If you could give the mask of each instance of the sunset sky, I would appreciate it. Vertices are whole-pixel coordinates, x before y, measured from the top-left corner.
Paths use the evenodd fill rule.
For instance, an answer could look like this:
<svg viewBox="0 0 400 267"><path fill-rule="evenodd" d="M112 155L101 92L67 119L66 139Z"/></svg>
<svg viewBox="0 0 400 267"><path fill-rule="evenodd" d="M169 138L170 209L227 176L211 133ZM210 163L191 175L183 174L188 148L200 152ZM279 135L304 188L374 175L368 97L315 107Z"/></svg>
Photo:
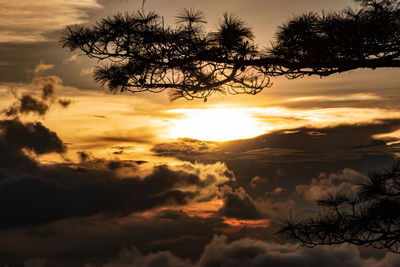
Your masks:
<svg viewBox="0 0 400 267"><path fill-rule="evenodd" d="M8 1L0 0L0 37L0 212L0 265L19 266L158 266L400 266L400 257L378 250L348 246L305 248L274 235L283 219L291 214L314 215L318 210L314 202L330 193L352 191L372 171L390 167L400 154L400 69L356 70L326 77L307 77L296 79L272 78L273 86L256 95L233 95L215 94L206 101L179 99L171 102L168 93L112 93L93 80L92 72L98 62L78 53L70 53L59 44L66 25L81 24L93 25L96 21L118 12L133 12L142 8L141 0L28 0ZM296 14L337 10L356 6L352 0L211 1L177 0L146 0L144 11L154 11L163 16L166 24L173 25L176 13L184 8L204 10L207 20L206 29L213 31L224 12L233 13L243 19L252 29L259 47L269 47L277 28ZM24 109L23 99L36 98L41 104Z"/></svg>

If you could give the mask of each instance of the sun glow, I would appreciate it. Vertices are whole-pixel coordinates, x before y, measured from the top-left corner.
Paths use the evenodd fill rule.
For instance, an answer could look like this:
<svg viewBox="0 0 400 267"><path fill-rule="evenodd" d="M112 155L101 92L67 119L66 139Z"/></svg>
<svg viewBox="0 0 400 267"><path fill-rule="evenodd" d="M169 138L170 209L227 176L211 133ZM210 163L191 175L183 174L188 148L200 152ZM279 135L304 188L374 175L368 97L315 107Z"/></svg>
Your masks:
<svg viewBox="0 0 400 267"><path fill-rule="evenodd" d="M256 119L252 117L250 113L244 109L224 108L214 108L210 109L181 109L170 111L172 112L185 114L184 118L172 121L172 125L169 129L170 138L192 138L200 140L213 141L226 141L238 139L242 139L254 137L265 133L266 129L259 124Z"/></svg>

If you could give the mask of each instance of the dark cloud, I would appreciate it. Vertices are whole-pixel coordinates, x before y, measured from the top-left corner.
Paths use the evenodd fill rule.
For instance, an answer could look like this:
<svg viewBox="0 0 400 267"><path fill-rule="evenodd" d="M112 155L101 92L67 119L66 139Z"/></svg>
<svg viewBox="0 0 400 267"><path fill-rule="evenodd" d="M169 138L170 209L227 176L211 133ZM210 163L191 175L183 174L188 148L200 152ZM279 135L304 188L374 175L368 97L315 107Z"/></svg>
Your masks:
<svg viewBox="0 0 400 267"><path fill-rule="evenodd" d="M106 116L102 115L94 115L94 117L103 119L108 118Z"/></svg>
<svg viewBox="0 0 400 267"><path fill-rule="evenodd" d="M39 122L31 123L23 123L16 119L11 120L4 120L0 121L0 168L22 169L36 167L36 161L24 153L24 149L31 151L38 155L50 153L64 153L66 150L66 146L58 136Z"/></svg>
<svg viewBox="0 0 400 267"><path fill-rule="evenodd" d="M57 87L61 84L61 79L55 76L40 76L34 78L31 83L37 90L28 93L24 93L22 96L18 96L18 92L11 90L11 91L17 100L15 103L11 104L11 106L3 111L6 116L11 117L15 117L19 115L36 114L34 115L44 116L50 109L50 108L57 99L56 94ZM71 100L65 99L61 99L56 102L60 105L65 108L71 104Z"/></svg>
<svg viewBox="0 0 400 267"><path fill-rule="evenodd" d="M134 161L124 161L114 160L110 160L107 165L107 167L111 170L119 169L124 168L135 168L135 164L138 164Z"/></svg>
<svg viewBox="0 0 400 267"><path fill-rule="evenodd" d="M94 157L92 155L90 152L82 151L78 151L77 153L80 160L81 161L86 161Z"/></svg>
<svg viewBox="0 0 400 267"><path fill-rule="evenodd" d="M49 266L84 266L85 263L90 262L97 266L116 257L123 247L129 248L133 245L140 248L141 252L145 254L165 250L171 251L175 255L187 259L196 260L202 252L206 244L210 242L217 228L225 226L219 218L205 218L190 216L181 211L175 210L162 210L150 215L133 214L124 218L120 218L100 215L80 218L72 218L39 225L22 228L6 229L1 230L0 249L0 264L15 262L19 263L29 258L46 257Z"/></svg>
<svg viewBox="0 0 400 267"><path fill-rule="evenodd" d="M225 267L234 267L238 266L255 267L271 266L275 267L332 266L360 267L364 266L389 267L396 267L400 262L400 258L393 255L388 255L380 259L370 257L366 258L362 257L359 252L355 247L345 246L335 247L299 248L298 246L290 244L285 244L281 245L274 243L257 240L248 238L230 242L226 236L214 236L213 240L205 246L204 251L199 260L194 263L189 262L175 256L168 251L148 254L141 254L136 248L126 249L122 251L116 260L101 266L106 267L124 266L129 267L171 266L204 267L218 266Z"/></svg>
<svg viewBox="0 0 400 267"><path fill-rule="evenodd" d="M116 155L125 154L123 153L127 150L131 150L135 148L132 146L115 146L117 147L113 147L113 149L118 149L112 153Z"/></svg>
<svg viewBox="0 0 400 267"><path fill-rule="evenodd" d="M0 228L24 226L66 218L88 216L99 213L105 213L111 216L125 216L133 212L149 210L160 206L183 205L198 198L202 201L216 195L219 185L232 179L225 165L217 164L210 166L188 164L171 168L165 165L161 165L150 168L151 172L147 175L141 174L138 166L144 162L97 159L85 152L79 152L81 162L77 164L40 165L23 150L28 150L38 155L55 152L62 153L66 151L66 147L56 134L48 129L39 122L33 123L22 123L18 119L0 121L0 158L0 213L3 218L0 222Z"/></svg>
<svg viewBox="0 0 400 267"><path fill-rule="evenodd" d="M62 153L66 151L66 148L64 144L54 131L53 132L44 126L41 122L29 123L23 123L16 119L11 120L6 120L0 121L1 137L3 143L16 149L21 149L26 148L31 150L39 155L53 152Z"/></svg>
<svg viewBox="0 0 400 267"><path fill-rule="evenodd" d="M214 152L218 146L216 142L202 141L194 139L186 138L181 138L175 142L158 144L153 147L151 151L161 156L168 156L185 157L188 155L192 156L196 156L200 154Z"/></svg>
<svg viewBox="0 0 400 267"><path fill-rule="evenodd" d="M129 142L138 143L148 143L154 136L150 134L148 135L141 135L136 137L134 136L105 136L107 135L95 137L97 139L95 140L106 142ZM92 136L91 139L92 140L93 140Z"/></svg>
<svg viewBox="0 0 400 267"><path fill-rule="evenodd" d="M113 216L124 216L134 212L143 211L162 206L184 205L199 195L199 190L213 184L214 180L204 179L193 173L181 170L173 170L163 165L154 167L152 173L142 178L137 176L120 178L113 171L122 167L128 168L135 165L133 163L126 164L113 162L105 162L107 169L99 169L85 168L85 165L74 167L63 165L43 166L38 170L27 173L3 170L0 175L0 213L4 215L0 223L0 227L4 228L35 224L70 217L88 216L98 213L106 213ZM99 166L100 162L90 163L94 166Z"/></svg>
<svg viewBox="0 0 400 267"><path fill-rule="evenodd" d="M296 151L306 151L315 153L320 152L328 152L344 150L351 151L356 148L364 146L367 147L372 144L376 145L376 140L373 136L378 134L391 132L400 128L400 120L385 120L380 122L355 125L341 125L332 127L320 128L302 128L294 129L289 133L282 131L274 132L251 139L228 142L221 146L224 151L231 152L242 152L255 151L266 148L277 149L288 149ZM386 143L380 143L382 147Z"/></svg>
<svg viewBox="0 0 400 267"><path fill-rule="evenodd" d="M36 99L29 95L24 95L19 99L20 103L19 108L17 109L21 114L36 113L39 115L45 115L49 109L48 105ZM9 112L6 114L10 116L10 113ZM15 115L17 114L13 114L11 115Z"/></svg>
<svg viewBox="0 0 400 267"><path fill-rule="evenodd" d="M65 108L67 108L72 102L72 100L68 99L59 99L58 101L59 105L60 105Z"/></svg>
<svg viewBox="0 0 400 267"><path fill-rule="evenodd" d="M55 76L50 76L42 77L44 76L40 77L36 77L33 79L33 83L36 84L41 85L42 88L41 97L43 100L47 100L51 98L54 98L56 91L58 85L61 84L61 79Z"/></svg>
<svg viewBox="0 0 400 267"><path fill-rule="evenodd" d="M88 142L93 143L93 140L96 140L96 143L91 146L96 147L101 147L108 146L112 143L114 145L120 143L141 143L139 144L147 143L151 143L156 137L150 127L142 127L140 128L127 129L119 132L117 131L105 131L98 134L94 136L83 137L78 140L81 142Z"/></svg>
<svg viewBox="0 0 400 267"><path fill-rule="evenodd" d="M222 190L224 197L224 203L223 207L219 209L219 213L224 216L228 217L248 220L255 219L259 219L263 217L259 210L256 207L251 197L247 194L243 188L239 188L235 190L228 186L224 186Z"/></svg>

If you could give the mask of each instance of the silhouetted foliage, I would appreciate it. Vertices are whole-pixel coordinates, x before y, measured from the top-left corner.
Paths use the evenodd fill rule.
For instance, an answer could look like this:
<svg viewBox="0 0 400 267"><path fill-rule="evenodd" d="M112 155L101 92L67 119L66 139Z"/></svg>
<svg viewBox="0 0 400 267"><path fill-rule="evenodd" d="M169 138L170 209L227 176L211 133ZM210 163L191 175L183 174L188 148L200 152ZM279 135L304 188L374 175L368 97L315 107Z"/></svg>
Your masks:
<svg viewBox="0 0 400 267"><path fill-rule="evenodd" d="M317 74L323 76L359 68L400 67L399 55L400 49L400 2L396 0L355 0L362 5L358 11L348 8L338 13L331 13L320 15L313 13L305 14L297 17L280 27L276 35L276 40L270 52L277 58L282 59L292 64L294 67L282 65L285 69L281 71L288 76L294 78L305 74L310 75Z"/></svg>
<svg viewBox="0 0 400 267"><path fill-rule="evenodd" d="M152 11L147 14L143 12L119 14L107 18L90 27L80 25L67 27L67 32L61 41L63 46L72 51L81 50L87 55L100 61L108 59L109 63L97 67L95 71L95 80L107 85L113 91L118 90L136 92L148 91L155 92L171 89L173 99L184 97L188 99L199 98L205 99L215 92L227 92L233 94L247 93L254 94L271 85L270 78L284 75L289 78L295 78L307 75L318 75L323 76L360 68L399 67L400 37L400 2L396 0L355 0L362 6L357 11L347 8L342 11L323 14L310 13L297 16L279 28L272 46L267 49L260 49L254 44L252 31L241 19L225 13L215 32L206 32L202 26L206 23L203 12L191 10L183 10L176 17L176 24L174 28L164 25L164 19Z"/></svg>
<svg viewBox="0 0 400 267"><path fill-rule="evenodd" d="M391 170L383 172L374 172L369 175L369 180L358 188L352 196L338 193L334 195L330 195L327 199L319 200L318 204L325 208L318 216L309 218L289 218L278 233L285 238L294 239L300 242L303 246L310 247L314 247L320 245L330 245L347 243L383 249L400 254L400 164L396 162Z"/></svg>

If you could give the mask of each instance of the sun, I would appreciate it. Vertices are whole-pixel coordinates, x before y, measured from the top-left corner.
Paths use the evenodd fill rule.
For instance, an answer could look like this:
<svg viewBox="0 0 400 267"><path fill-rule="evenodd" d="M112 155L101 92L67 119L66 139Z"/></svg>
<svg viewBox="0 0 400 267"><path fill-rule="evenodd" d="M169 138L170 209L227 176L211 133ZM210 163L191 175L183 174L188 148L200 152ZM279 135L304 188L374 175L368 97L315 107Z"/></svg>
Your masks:
<svg viewBox="0 0 400 267"><path fill-rule="evenodd" d="M174 138L184 138L184 137L207 141L226 141L238 139L244 139L254 137L265 133L265 130L249 112L244 109L230 108L212 108L208 109L180 109L171 111L171 112L184 114L183 119L173 120L169 129L169 137Z"/></svg>

